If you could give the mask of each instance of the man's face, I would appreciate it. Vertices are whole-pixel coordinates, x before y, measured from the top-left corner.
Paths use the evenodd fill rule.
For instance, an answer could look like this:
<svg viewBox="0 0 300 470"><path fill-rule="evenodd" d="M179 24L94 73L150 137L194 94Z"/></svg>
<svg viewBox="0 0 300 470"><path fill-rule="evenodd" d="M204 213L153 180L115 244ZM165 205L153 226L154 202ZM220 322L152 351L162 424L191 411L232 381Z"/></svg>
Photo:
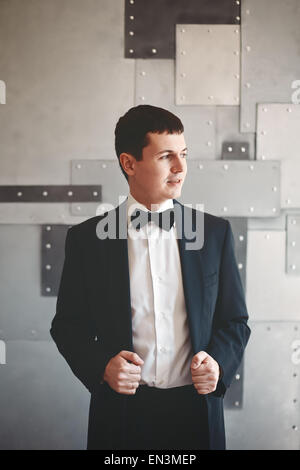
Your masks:
<svg viewBox="0 0 300 470"><path fill-rule="evenodd" d="M150 133L147 134L149 143L143 150L141 162L134 159L132 165L133 173L130 177L130 190L133 196L140 202L148 207L152 204L160 204L166 200L180 197L187 170L186 158L187 152L185 140L183 134L169 134L166 132L162 134Z"/></svg>

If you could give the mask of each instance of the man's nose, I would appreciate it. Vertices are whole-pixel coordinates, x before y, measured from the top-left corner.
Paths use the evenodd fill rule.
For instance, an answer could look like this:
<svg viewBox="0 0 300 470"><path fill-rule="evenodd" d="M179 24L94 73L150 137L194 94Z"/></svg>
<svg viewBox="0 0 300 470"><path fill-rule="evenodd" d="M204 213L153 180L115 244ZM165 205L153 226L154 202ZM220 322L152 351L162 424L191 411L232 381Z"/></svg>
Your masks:
<svg viewBox="0 0 300 470"><path fill-rule="evenodd" d="M182 156L178 155L177 155L174 161L173 160L172 171L177 173L179 172L183 172L185 171L186 161Z"/></svg>

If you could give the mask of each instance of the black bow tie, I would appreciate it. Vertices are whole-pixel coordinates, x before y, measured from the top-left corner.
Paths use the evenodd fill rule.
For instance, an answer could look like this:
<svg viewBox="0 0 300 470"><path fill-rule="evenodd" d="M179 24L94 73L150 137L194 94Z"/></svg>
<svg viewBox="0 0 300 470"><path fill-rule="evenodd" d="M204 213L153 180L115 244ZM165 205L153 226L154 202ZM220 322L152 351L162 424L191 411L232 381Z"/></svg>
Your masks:
<svg viewBox="0 0 300 470"><path fill-rule="evenodd" d="M131 221L134 228L138 230L149 222L152 221L156 223L159 227L167 231L169 231L173 225L175 220L174 213L174 209L169 209L162 212L146 212L140 209L136 209L131 216Z"/></svg>

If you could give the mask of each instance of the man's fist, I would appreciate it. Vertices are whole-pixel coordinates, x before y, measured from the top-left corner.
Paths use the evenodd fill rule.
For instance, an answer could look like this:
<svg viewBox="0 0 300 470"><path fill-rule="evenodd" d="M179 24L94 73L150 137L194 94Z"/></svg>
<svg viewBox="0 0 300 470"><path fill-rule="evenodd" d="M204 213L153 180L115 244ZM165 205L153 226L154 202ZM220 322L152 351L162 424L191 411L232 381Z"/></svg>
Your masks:
<svg viewBox="0 0 300 470"><path fill-rule="evenodd" d="M218 364L209 354L204 351L201 351L194 356L191 363L191 368L192 380L195 388L199 394L207 394L212 392L216 390L216 388L220 373L220 369Z"/></svg>
<svg viewBox="0 0 300 470"><path fill-rule="evenodd" d="M141 366L144 362L136 353L122 350L107 363L103 378L110 386L114 390L119 393L131 395L135 393L141 378Z"/></svg>

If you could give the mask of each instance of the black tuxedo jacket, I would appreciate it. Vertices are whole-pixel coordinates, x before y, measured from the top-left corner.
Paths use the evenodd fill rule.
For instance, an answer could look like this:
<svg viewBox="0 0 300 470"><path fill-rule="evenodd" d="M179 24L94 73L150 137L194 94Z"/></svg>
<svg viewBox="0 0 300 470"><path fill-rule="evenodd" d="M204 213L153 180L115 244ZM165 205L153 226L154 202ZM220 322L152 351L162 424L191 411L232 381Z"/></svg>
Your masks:
<svg viewBox="0 0 300 470"><path fill-rule="evenodd" d="M75 374L91 393L87 449L115 449L123 426L122 419L128 395L115 393L106 382L100 383L107 361L122 350L133 351L131 315L130 288L127 239L118 237L101 240L96 236L97 225L104 215L91 218L69 229L66 237L64 265L58 294L56 314L52 322L50 332L59 350ZM201 249L187 251L185 235L178 239L185 299L192 346L194 354L204 349L221 365L222 374L214 393L198 396L204 403L205 415L201 418L208 436L210 449L224 449L225 443L223 408L223 398L234 377L250 335L250 330L247 324L248 316L242 284L234 253L234 241L230 223L225 219L204 213L204 243ZM126 200L115 209L118 230L119 215L126 215ZM190 208L188 213L194 222L195 209ZM174 204L182 205L174 199Z"/></svg>

